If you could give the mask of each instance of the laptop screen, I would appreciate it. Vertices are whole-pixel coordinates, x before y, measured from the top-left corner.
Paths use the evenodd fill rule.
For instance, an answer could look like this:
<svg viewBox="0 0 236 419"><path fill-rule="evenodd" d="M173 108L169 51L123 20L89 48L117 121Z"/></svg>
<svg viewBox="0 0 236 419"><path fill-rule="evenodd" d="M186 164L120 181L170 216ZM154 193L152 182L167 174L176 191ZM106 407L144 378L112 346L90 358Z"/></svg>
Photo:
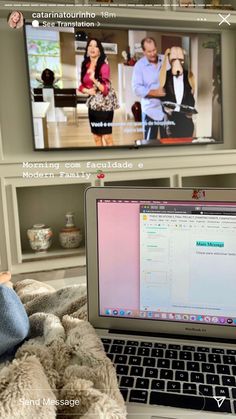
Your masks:
<svg viewBox="0 0 236 419"><path fill-rule="evenodd" d="M235 303L236 287L236 204L217 202L163 201L151 201L108 199L98 199L97 205L99 296L99 316L138 318L162 321L214 324L232 327L236 326L236 307Z"/></svg>

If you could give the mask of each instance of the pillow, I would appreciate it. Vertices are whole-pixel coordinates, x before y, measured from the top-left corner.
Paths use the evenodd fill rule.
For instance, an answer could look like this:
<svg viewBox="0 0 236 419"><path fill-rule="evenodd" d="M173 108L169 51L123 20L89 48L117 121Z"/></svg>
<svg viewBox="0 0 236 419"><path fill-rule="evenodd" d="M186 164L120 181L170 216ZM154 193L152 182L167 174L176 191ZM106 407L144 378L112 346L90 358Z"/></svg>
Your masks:
<svg viewBox="0 0 236 419"><path fill-rule="evenodd" d="M19 345L27 336L29 332L29 320L27 314L23 305L21 301L13 289L9 288L4 285L0 285L0 360L3 355L5 359L6 358L13 355Z"/></svg>

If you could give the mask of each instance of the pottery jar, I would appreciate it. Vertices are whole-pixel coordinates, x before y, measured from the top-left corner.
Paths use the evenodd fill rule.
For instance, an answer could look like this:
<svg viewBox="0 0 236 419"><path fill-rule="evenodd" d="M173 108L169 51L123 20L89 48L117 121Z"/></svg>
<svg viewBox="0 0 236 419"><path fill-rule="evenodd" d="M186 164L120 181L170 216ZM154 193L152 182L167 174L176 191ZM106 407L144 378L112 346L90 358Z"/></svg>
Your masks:
<svg viewBox="0 0 236 419"><path fill-rule="evenodd" d="M59 240L62 247L68 249L74 248L78 248L80 245L82 241L82 234L80 229L75 226L74 221L74 214L70 212L68 212L65 216L66 220L66 224L64 228L62 228L59 234Z"/></svg>
<svg viewBox="0 0 236 419"><path fill-rule="evenodd" d="M51 228L43 224L34 224L32 227L27 230L27 235L31 247L33 251L40 252L45 251L50 248L50 247L52 243L52 239L53 233Z"/></svg>

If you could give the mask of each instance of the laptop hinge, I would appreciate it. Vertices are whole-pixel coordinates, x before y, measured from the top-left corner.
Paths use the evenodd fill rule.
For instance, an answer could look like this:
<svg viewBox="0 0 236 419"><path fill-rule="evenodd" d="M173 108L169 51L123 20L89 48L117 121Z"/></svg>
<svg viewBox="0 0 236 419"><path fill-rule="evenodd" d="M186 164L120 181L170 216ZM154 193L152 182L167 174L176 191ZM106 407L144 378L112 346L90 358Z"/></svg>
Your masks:
<svg viewBox="0 0 236 419"><path fill-rule="evenodd" d="M133 331L110 329L109 328L108 333L119 335L119 334L132 336L133 335L143 337L150 337L161 338L172 339L193 340L213 342L218 342L231 344L235 344L236 342L234 339L213 338L209 337L198 336L182 335L158 333L145 332Z"/></svg>

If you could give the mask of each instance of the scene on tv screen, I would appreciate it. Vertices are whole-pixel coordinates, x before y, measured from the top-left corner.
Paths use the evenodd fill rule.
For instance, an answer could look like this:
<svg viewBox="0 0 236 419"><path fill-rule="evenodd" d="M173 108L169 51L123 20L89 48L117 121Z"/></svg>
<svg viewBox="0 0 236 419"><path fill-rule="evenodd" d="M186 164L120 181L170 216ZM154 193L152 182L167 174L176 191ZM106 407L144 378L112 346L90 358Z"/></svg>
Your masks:
<svg viewBox="0 0 236 419"><path fill-rule="evenodd" d="M79 30L72 28L45 28L26 25L26 40L32 107L35 149L99 148L110 147L141 147L171 145L219 143L223 141L222 132L221 40L220 33L173 32L163 29L155 30L103 29Z"/></svg>

